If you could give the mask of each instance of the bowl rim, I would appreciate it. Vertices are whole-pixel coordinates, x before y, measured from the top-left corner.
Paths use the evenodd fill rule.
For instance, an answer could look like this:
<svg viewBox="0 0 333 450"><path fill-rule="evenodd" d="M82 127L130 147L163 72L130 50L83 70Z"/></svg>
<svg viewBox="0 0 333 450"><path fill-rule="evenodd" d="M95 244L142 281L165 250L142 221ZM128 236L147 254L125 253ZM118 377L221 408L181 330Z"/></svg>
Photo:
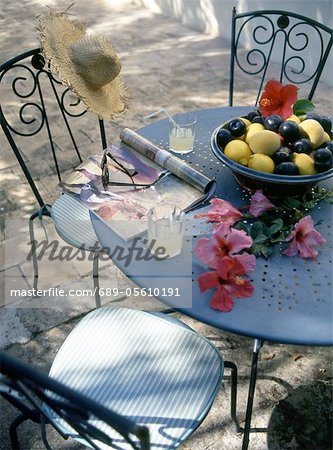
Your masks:
<svg viewBox="0 0 333 450"><path fill-rule="evenodd" d="M242 175L259 180L273 183L296 184L304 184L313 183L313 184L331 177L333 174L333 168L327 171L313 175L287 175L273 174L256 171L240 164L226 157L223 151L218 146L216 140L216 136L219 130L224 127L230 122L232 118L215 128L211 136L211 148L215 156L233 171Z"/></svg>

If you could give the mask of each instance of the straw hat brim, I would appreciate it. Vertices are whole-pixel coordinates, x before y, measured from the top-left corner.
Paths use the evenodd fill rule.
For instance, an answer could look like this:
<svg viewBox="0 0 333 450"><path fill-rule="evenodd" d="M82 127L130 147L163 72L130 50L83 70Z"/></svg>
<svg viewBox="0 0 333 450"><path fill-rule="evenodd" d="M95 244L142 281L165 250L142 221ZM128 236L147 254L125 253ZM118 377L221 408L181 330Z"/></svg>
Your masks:
<svg viewBox="0 0 333 450"><path fill-rule="evenodd" d="M118 76L102 87L94 87L78 74L71 60L70 51L71 46L81 39L87 38L89 42L89 37L86 32L86 27L84 23L77 20L70 20L66 12L59 12L49 8L48 12L37 17L36 20L36 27L39 32L42 50L46 61L50 64L51 71L55 73L62 83L68 86L84 103L88 109L103 119L110 119L126 110L128 97L127 90L119 76Z"/></svg>

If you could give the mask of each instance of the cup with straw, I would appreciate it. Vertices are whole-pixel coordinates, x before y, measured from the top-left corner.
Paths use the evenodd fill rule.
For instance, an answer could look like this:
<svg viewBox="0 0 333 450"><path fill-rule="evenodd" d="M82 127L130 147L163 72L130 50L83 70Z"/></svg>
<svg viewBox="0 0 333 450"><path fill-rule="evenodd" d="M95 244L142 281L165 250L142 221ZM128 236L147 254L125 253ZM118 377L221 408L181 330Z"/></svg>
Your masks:
<svg viewBox="0 0 333 450"><path fill-rule="evenodd" d="M193 149L195 136L195 132L196 118L193 114L187 113L181 113L171 116L166 109L162 108L161 109L146 116L143 118L147 119L151 118L163 113L168 117L169 121L169 149L173 152L179 154L185 154L191 152Z"/></svg>

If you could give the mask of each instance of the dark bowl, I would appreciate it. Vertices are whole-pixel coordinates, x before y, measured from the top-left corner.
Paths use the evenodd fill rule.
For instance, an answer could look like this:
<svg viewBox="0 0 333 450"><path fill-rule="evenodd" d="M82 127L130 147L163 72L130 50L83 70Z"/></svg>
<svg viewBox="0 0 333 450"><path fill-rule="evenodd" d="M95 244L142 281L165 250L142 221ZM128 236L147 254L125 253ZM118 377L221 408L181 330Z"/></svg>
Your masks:
<svg viewBox="0 0 333 450"><path fill-rule="evenodd" d="M266 196L272 198L279 198L287 196L297 197L309 192L319 182L332 177L333 173L333 167L328 171L313 175L296 175L298 176L271 174L256 171L240 164L228 158L218 146L216 140L216 135L221 128L226 128L229 121L216 128L211 137L211 147L214 155L228 167L232 171L235 178L241 187L251 192L261 189Z"/></svg>

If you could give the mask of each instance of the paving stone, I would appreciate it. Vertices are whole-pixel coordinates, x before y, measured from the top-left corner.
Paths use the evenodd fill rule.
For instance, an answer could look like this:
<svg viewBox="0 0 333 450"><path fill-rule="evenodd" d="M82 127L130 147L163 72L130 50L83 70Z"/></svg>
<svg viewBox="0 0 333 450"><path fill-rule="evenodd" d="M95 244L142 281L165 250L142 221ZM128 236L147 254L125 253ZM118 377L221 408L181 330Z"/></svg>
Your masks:
<svg viewBox="0 0 333 450"><path fill-rule="evenodd" d="M38 287L41 289L47 289L50 287L61 286L61 285L77 279L79 275L71 263L72 262L53 260L49 261L47 257L43 257L41 261L40 260L38 264L39 270L39 276ZM21 269L23 273L27 280L29 280L29 284L32 285L33 275L32 261L28 261L21 264Z"/></svg>
<svg viewBox="0 0 333 450"><path fill-rule="evenodd" d="M8 168L9 169L4 169L0 170L0 181L2 186L4 187L6 183L6 190L7 190L9 185L15 183L13 184L17 183L17 176L14 174L12 169Z"/></svg>
<svg viewBox="0 0 333 450"><path fill-rule="evenodd" d="M1 305L10 305L16 303L20 296L21 291L29 289L29 285L27 280L23 275L22 271L19 265L16 265L6 270L2 270L0 273L1 301ZM12 290L17 290L17 292L13 294Z"/></svg>
<svg viewBox="0 0 333 450"><path fill-rule="evenodd" d="M12 308L0 308L0 318L2 326L0 328L0 341L1 347L5 347L13 343L20 343L26 342L31 339L32 336L30 332L24 325L21 321L16 309Z"/></svg>
<svg viewBox="0 0 333 450"><path fill-rule="evenodd" d="M17 161L12 149L9 146L3 134L1 134L0 137L1 154L0 165L0 170L7 169L16 165Z"/></svg>
<svg viewBox="0 0 333 450"><path fill-rule="evenodd" d="M19 214L22 209L34 203L36 200L34 195L31 190L30 186L27 182L23 181L19 184L11 187L6 193L7 196L6 203L8 206L6 210L11 211L16 210Z"/></svg>
<svg viewBox="0 0 333 450"><path fill-rule="evenodd" d="M14 209L14 207L10 200L7 196L7 191L3 190L3 192L1 189L0 194L0 212L2 212L12 210Z"/></svg>
<svg viewBox="0 0 333 450"><path fill-rule="evenodd" d="M92 253L90 252L86 252L85 254L86 258L83 261L81 260L78 261L74 259L72 262L72 264L75 269L80 276L85 276L92 275ZM110 271L109 275L112 279L112 272L114 267L115 267L111 260L104 253L104 256L101 256L99 260L99 268L102 269L108 268Z"/></svg>

